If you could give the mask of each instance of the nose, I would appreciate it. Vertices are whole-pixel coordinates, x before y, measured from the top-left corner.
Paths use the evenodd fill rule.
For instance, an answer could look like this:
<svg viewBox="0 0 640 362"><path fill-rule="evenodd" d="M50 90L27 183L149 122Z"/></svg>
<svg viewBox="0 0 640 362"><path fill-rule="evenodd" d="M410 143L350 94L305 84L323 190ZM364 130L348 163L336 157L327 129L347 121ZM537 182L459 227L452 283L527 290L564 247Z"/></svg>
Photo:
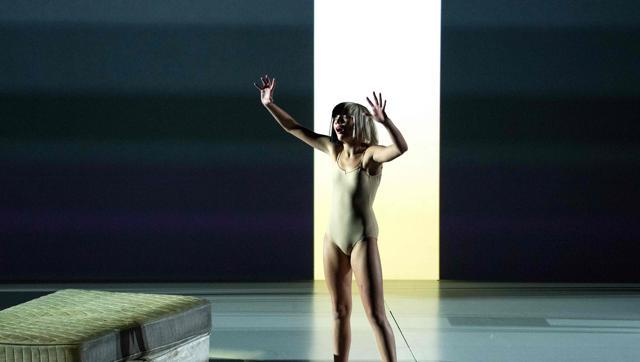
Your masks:
<svg viewBox="0 0 640 362"><path fill-rule="evenodd" d="M342 115L340 116L336 116L336 122L346 123L348 119L348 116L346 115Z"/></svg>

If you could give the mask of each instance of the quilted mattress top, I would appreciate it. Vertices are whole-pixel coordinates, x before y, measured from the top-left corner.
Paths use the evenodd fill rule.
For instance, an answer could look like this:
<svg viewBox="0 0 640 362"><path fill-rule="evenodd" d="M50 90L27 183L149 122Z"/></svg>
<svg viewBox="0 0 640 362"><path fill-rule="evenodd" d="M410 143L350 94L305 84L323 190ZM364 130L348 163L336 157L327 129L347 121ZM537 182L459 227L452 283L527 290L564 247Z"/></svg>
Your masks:
<svg viewBox="0 0 640 362"><path fill-rule="evenodd" d="M66 289L0 311L0 346L17 345L43 346L52 345L76 345L78 354L82 354L82 350L99 349L101 354L107 353L116 359L133 353L166 347L199 335L208 334L211 328L211 306L207 300L186 296L110 292L102 291ZM98 346L112 343L114 347ZM128 339L127 343L123 344L123 339ZM128 346L124 351L122 345Z"/></svg>

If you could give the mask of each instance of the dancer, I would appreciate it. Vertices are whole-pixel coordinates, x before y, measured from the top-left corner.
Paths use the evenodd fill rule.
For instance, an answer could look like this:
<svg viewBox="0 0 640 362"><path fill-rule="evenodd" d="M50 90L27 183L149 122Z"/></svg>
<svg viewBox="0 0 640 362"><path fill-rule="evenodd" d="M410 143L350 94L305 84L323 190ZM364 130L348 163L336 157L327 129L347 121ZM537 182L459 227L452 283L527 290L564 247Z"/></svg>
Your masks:
<svg viewBox="0 0 640 362"><path fill-rule="evenodd" d="M374 104L366 97L372 111L357 103L347 102L339 103L332 110L330 136L318 134L302 126L272 101L276 80L265 76L261 77L262 85L253 84L260 90L261 102L284 130L311 146L329 155L333 164L332 178L333 186L330 221L324 236L323 259L325 279L331 296L334 321L334 361L347 361L351 342L350 319L352 307L352 272L355 276L367 317L373 329L379 351L384 361L396 361L396 351L394 335L386 315L384 306L382 272L377 242L378 227L372 206L381 177L384 162L389 162L407 151L407 145L402 135L385 113L386 101L382 101L382 95L373 93ZM374 121L380 123L389 131L393 144L389 146L379 146Z"/></svg>

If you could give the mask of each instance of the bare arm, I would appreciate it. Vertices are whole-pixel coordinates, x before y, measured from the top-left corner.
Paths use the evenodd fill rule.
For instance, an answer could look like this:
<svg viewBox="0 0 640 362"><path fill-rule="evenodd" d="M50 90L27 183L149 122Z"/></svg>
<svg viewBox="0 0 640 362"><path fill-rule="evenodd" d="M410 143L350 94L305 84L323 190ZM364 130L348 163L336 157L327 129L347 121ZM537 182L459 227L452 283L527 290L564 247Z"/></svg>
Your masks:
<svg viewBox="0 0 640 362"><path fill-rule="evenodd" d="M276 82L275 77L271 82L266 75L262 78L263 87L260 87L254 83L254 84L261 92L261 101L264 106L284 130L311 146L325 153L329 154L329 150L332 145L329 136L318 134L306 128L300 124L289 114L273 102L273 90Z"/></svg>
<svg viewBox="0 0 640 362"><path fill-rule="evenodd" d="M388 162L398 157L408 150L407 144L403 136L398 129L387 116L385 111L386 105L386 99L383 104L381 94L379 101L374 92L375 106L367 96L367 100L372 107L374 120L378 121L380 123L389 131L393 144L388 146L380 146L378 145L370 147L374 161L379 163Z"/></svg>
<svg viewBox="0 0 640 362"><path fill-rule="evenodd" d="M408 147L402 135L396 126L395 126L388 117L384 124L385 128L389 131L393 144L388 146L372 146L373 160L379 163L388 162L398 157L408 150Z"/></svg>

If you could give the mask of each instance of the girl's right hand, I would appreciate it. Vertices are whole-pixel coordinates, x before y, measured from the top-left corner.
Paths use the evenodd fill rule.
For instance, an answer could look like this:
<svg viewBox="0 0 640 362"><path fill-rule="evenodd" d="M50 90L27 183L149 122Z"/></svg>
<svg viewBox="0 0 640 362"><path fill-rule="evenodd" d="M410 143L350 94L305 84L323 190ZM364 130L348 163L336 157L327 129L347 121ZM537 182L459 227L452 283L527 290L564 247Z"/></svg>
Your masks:
<svg viewBox="0 0 640 362"><path fill-rule="evenodd" d="M273 102L273 93L276 81L274 77L273 80L269 80L268 75L265 74L265 76L261 77L262 83L262 87L258 86L254 81L253 85L260 91L261 103L265 106Z"/></svg>

